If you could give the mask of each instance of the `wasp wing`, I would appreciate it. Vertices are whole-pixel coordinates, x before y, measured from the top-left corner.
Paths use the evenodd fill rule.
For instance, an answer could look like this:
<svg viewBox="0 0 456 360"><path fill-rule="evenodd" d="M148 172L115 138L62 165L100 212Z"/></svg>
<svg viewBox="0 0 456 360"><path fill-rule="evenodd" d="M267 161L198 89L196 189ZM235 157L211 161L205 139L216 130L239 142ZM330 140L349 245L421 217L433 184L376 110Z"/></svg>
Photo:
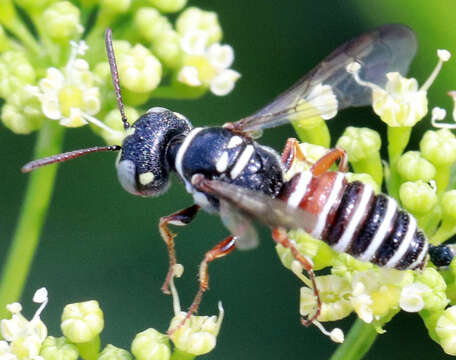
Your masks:
<svg viewBox="0 0 456 360"><path fill-rule="evenodd" d="M359 74L360 78L383 87L387 81L386 74L390 72L398 72L405 75L417 49L416 37L413 31L404 25L390 24L375 29L345 43L334 51L305 76L269 104L251 116L242 119L230 125L234 129L245 132L253 132L283 124L290 121L310 119L319 116L327 120L335 116L338 111L344 108L372 104L372 93L370 88L358 84L346 69L347 65L353 62L358 62L361 66Z"/></svg>
<svg viewBox="0 0 456 360"><path fill-rule="evenodd" d="M195 187L207 193L211 194L228 203L249 218L256 220L272 227L282 227L288 229L294 229L299 228L309 232L313 229L317 219L313 213L306 212L299 208L292 208L285 202L278 199L275 199L258 192L231 184L216 180L208 180L202 175L194 175L192 182Z"/></svg>
<svg viewBox="0 0 456 360"><path fill-rule="evenodd" d="M236 237L236 245L238 249L243 250L249 250L254 248L258 246L259 241L257 232L252 224L251 219L247 217L241 213L233 206L228 202L224 200L220 199L220 214L222 221L227 229Z"/></svg>

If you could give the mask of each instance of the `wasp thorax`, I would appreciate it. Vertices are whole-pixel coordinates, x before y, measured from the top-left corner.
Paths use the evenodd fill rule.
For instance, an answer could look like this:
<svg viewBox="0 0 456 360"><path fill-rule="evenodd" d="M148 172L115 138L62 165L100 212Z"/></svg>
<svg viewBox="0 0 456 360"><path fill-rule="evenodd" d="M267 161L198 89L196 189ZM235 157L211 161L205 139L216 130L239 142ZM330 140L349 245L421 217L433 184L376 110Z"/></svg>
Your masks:
<svg viewBox="0 0 456 360"><path fill-rule="evenodd" d="M183 116L163 108L156 107L150 109L136 121L128 131L129 135L125 137L116 165L118 174L118 179L125 190L135 195L148 196L156 196L166 191L169 183L169 171L173 166L170 162L169 150L171 151L171 144L177 142L181 138L188 134L191 129L191 123Z"/></svg>

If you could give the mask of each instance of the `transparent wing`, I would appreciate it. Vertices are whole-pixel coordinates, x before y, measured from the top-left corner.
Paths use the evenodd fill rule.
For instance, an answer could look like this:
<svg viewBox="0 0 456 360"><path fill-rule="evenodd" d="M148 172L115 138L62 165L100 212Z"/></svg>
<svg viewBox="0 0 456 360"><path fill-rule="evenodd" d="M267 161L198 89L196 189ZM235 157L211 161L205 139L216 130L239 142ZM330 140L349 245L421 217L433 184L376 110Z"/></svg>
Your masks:
<svg viewBox="0 0 456 360"><path fill-rule="evenodd" d="M231 184L216 180L208 180L202 175L194 175L192 182L195 187L207 193L214 195L218 198L225 201L235 208L245 216L259 221L272 227L282 227L288 229L302 229L309 232L312 230L316 222L316 216L301 209L289 207L286 202L276 199L271 198L263 194Z"/></svg>
<svg viewBox="0 0 456 360"><path fill-rule="evenodd" d="M236 244L238 249L243 250L249 250L257 247L259 242L257 233L251 222L251 219L238 211L237 209L228 202L224 200L220 200L220 215L223 222L226 227L236 238Z"/></svg>
<svg viewBox="0 0 456 360"><path fill-rule="evenodd" d="M354 80L352 75L346 71L346 65L356 61L361 65L360 78L384 87L386 80L386 73L391 72L398 72L405 75L417 49L416 37L413 31L404 25L390 24L375 29L345 43L335 50L312 70L289 89L280 95L272 102L254 114L229 125L234 129L245 132L253 132L280 125L289 121L309 119L318 116L328 119L334 117L339 110L349 107L369 105L372 101L371 89L360 85Z"/></svg>

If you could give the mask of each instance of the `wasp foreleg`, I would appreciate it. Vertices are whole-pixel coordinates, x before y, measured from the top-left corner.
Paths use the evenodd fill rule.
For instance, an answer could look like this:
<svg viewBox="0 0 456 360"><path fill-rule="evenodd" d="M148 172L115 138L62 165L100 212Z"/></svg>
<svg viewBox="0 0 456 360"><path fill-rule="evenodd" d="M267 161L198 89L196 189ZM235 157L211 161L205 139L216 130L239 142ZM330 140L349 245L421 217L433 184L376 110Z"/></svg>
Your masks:
<svg viewBox="0 0 456 360"><path fill-rule="evenodd" d="M290 241L286 232L284 228L274 228L272 232L272 236L274 241L280 244L284 247L290 249L294 258L300 263L303 268L308 274L312 283L313 290L317 303L317 308L315 314L311 317L307 319L302 318L301 321L303 325L308 326L317 319L320 313L322 304L319 295L318 286L317 288L315 274L313 270L313 266L311 262L304 256L300 254L296 247L294 242Z"/></svg>
<svg viewBox="0 0 456 360"><path fill-rule="evenodd" d="M306 161L306 160L305 156L300 147L299 144L298 140L294 138L288 138L287 141L281 156L281 160L283 165L285 166L285 170L289 170L295 159L299 160L300 161Z"/></svg>
<svg viewBox="0 0 456 360"><path fill-rule="evenodd" d="M175 251L174 237L177 235L169 230L168 225L184 226L190 223L195 217L200 207L197 205L193 205L189 207L178 211L172 214L160 218L159 229L161 236L167 245L169 257L169 269L166 277L161 289L165 294L170 294L169 285L171 278L173 275L173 267L177 263Z"/></svg>

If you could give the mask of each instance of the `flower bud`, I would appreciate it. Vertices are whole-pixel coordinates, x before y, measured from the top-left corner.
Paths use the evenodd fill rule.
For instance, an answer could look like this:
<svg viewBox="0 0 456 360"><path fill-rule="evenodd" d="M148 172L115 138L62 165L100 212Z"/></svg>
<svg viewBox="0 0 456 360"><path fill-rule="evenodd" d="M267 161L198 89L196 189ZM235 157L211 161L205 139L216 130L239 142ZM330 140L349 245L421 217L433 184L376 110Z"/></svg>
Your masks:
<svg viewBox="0 0 456 360"><path fill-rule="evenodd" d="M92 300L84 302L66 305L63 312L61 320L61 329L64 335L73 343L83 343L91 341L93 339L103 330L104 324L103 314L97 301Z"/></svg>
<svg viewBox="0 0 456 360"><path fill-rule="evenodd" d="M161 36L169 31L172 31L172 26L167 17L161 15L158 10L148 7L143 7L136 11L134 19L134 23L139 33L147 40L151 42L158 40Z"/></svg>
<svg viewBox="0 0 456 360"><path fill-rule="evenodd" d="M198 8L194 7L190 7L181 13L177 19L176 24L176 29L183 37L186 33L199 30L204 31L207 35L208 41L208 45L215 43L220 41L222 37L222 30L218 20L217 14L213 12L204 11Z"/></svg>
<svg viewBox="0 0 456 360"><path fill-rule="evenodd" d="M374 130L367 128L347 127L344 132L337 142L337 146L342 147L347 153L350 162L358 162L371 157L379 152L381 145L380 135Z"/></svg>
<svg viewBox="0 0 456 360"><path fill-rule="evenodd" d="M82 33L84 29L80 21L80 9L68 1L60 1L50 5L41 15L41 23L46 34L48 36L52 39L58 42L65 42L70 39L78 37Z"/></svg>
<svg viewBox="0 0 456 360"><path fill-rule="evenodd" d="M360 181L361 182L367 185L372 187L375 193L378 194L381 192L380 186L379 185L370 174L364 173L354 173L348 172L344 174L348 182Z"/></svg>
<svg viewBox="0 0 456 360"><path fill-rule="evenodd" d="M418 283L421 283L429 287L430 291L422 292L422 295L424 303L424 308L428 310L434 311L441 310L445 308L449 301L446 296L446 290L447 286L444 280L437 270L430 268L425 268L421 273L417 273L414 280Z"/></svg>
<svg viewBox="0 0 456 360"><path fill-rule="evenodd" d="M219 332L223 318L223 309L219 302L219 308L220 312L219 316L192 316L183 324L172 333L171 339L176 347L181 351L195 355L203 355L213 350L216 345L216 338ZM169 329L174 329L181 324L186 315L186 312L179 312L172 320Z"/></svg>
<svg viewBox="0 0 456 360"><path fill-rule="evenodd" d="M397 169L402 178L406 181L415 181L419 180L428 181L434 178L436 173L435 167L429 161L422 157L420 153L416 151L409 151L402 155L399 160L397 164Z"/></svg>
<svg viewBox="0 0 456 360"><path fill-rule="evenodd" d="M411 181L403 183L400 187L400 199L405 208L409 211L415 214L423 214L429 212L437 203L437 196L435 190L427 183L421 180L413 182Z"/></svg>
<svg viewBox="0 0 456 360"><path fill-rule="evenodd" d="M427 131L420 142L420 148L422 156L438 167L444 165L450 165L456 161L456 137L449 129L441 129L436 131Z"/></svg>
<svg viewBox="0 0 456 360"><path fill-rule="evenodd" d="M451 190L444 193L441 200L441 204L443 215L443 217L447 219L449 221L456 222L456 190Z"/></svg>
<svg viewBox="0 0 456 360"><path fill-rule="evenodd" d="M160 11L164 13L172 13L177 12L181 10L186 6L187 0L149 0L149 3Z"/></svg>
<svg viewBox="0 0 456 360"><path fill-rule="evenodd" d="M162 74L162 65L158 60L150 51L140 44L138 44L133 47L121 52L118 56L118 64L120 83L120 85L133 92L140 93L150 92L155 89L160 83Z"/></svg>
<svg viewBox="0 0 456 360"><path fill-rule="evenodd" d="M169 360L171 353L168 337L154 329L150 328L138 334L137 334L131 345L131 350L136 359L141 360Z"/></svg>
<svg viewBox="0 0 456 360"><path fill-rule="evenodd" d="M176 68L180 65L182 58L182 54L179 34L171 29L167 31L163 32L161 36L155 39L152 44L152 49L154 53L160 60L166 66L170 68Z"/></svg>
<svg viewBox="0 0 456 360"><path fill-rule="evenodd" d="M108 344L103 350L100 354L97 360L132 360L132 357L130 353L124 349L118 348L110 344ZM139 356L138 359L139 360Z"/></svg>
<svg viewBox="0 0 456 360"><path fill-rule="evenodd" d="M445 352L450 355L456 355L456 306L451 306L443 312L437 321L435 331L439 338L442 347Z"/></svg>
<svg viewBox="0 0 456 360"><path fill-rule="evenodd" d="M2 108L1 117L3 124L16 134L28 134L40 128L44 120L44 118L40 108L41 106L39 101L35 96L24 90L10 94Z"/></svg>
<svg viewBox="0 0 456 360"><path fill-rule="evenodd" d="M120 113L117 109L109 111L104 120L105 125L112 129L112 131L108 131L104 129L101 130L101 135L105 140L109 144L121 144L125 136L125 132ZM131 107L125 107L125 113L130 124L134 123L138 119L139 115L135 108Z"/></svg>
<svg viewBox="0 0 456 360"><path fill-rule="evenodd" d="M45 360L77 360L78 356L78 351L75 345L68 342L65 337L56 338L51 336L46 338L41 347L40 354Z"/></svg>
<svg viewBox="0 0 456 360"><path fill-rule="evenodd" d="M28 60L24 53L19 51L8 51L0 55L0 97L7 98L18 91L23 91L24 84L29 84L34 82L36 77L35 71L32 65Z"/></svg>

